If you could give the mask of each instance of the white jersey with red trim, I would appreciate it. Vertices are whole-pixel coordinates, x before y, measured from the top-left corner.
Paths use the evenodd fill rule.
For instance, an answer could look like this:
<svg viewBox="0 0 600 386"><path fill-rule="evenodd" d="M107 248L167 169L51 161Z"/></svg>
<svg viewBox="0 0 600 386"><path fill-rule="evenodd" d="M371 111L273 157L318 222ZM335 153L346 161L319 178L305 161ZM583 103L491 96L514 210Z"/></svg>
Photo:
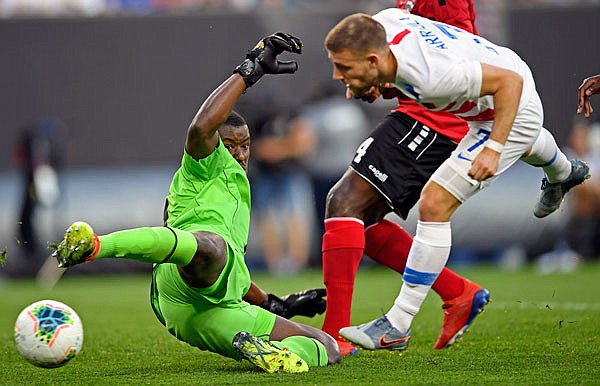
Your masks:
<svg viewBox="0 0 600 386"><path fill-rule="evenodd" d="M519 111L526 105L535 89L535 85L529 69L524 61L512 50L492 43L483 38L453 26L407 13L393 7L378 13L372 17L384 26L390 48L398 63L395 86L405 95L432 111L448 111L468 121L492 121L494 116L493 96L480 96L482 77L481 62L514 71L523 77L524 84L519 107Z"/></svg>

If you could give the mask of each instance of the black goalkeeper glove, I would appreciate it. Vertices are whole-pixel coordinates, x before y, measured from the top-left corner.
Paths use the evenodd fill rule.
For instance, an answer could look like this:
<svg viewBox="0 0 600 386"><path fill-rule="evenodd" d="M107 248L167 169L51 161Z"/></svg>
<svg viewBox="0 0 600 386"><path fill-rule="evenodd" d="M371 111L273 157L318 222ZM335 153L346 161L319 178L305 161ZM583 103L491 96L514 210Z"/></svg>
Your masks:
<svg viewBox="0 0 600 386"><path fill-rule="evenodd" d="M272 294L268 294L268 300L262 303L261 307L275 314L283 317L289 319L297 315L313 317L317 314L322 314L326 308L326 301L324 298L326 295L326 291L323 287L318 289L310 289L287 295L281 298Z"/></svg>
<svg viewBox="0 0 600 386"><path fill-rule="evenodd" d="M301 54L302 44L301 40L289 34L281 32L277 32L262 39L257 43L255 47L246 54L246 59L239 65L235 68L234 73L239 73L243 78L248 88L256 83L264 74L280 74L287 73L291 74L296 72L298 68L298 64L295 60L283 61L278 60L277 56L285 51Z"/></svg>

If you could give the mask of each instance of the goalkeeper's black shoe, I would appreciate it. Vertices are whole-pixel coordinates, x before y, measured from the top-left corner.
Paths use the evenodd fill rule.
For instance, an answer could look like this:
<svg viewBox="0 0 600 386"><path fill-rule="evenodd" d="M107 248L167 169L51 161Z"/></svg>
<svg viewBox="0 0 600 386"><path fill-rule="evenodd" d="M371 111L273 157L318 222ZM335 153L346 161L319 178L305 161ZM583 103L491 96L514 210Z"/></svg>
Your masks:
<svg viewBox="0 0 600 386"><path fill-rule="evenodd" d="M235 350L239 352L241 356L249 361L259 368L269 373L279 372L292 373L308 372L309 368L306 362L297 355L287 350L287 348L280 349L267 340L255 336L247 332L239 332L233 339L232 344Z"/></svg>

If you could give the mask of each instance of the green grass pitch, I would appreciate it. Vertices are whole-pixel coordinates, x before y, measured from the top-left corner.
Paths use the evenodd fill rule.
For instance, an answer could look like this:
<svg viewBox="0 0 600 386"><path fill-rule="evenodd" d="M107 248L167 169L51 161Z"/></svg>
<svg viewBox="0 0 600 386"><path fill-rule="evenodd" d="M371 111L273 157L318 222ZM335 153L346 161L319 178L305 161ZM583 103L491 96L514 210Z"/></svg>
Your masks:
<svg viewBox="0 0 600 386"><path fill-rule="evenodd" d="M414 322L411 344L405 354L361 351L359 355L343 359L340 365L324 368L314 368L304 374L268 374L257 371L247 362L238 362L192 348L170 336L155 318L149 305L149 274L101 276L65 276L53 290L43 290L30 280L0 281L0 385L139 385L143 384L188 385L259 385L276 384L299 385L468 385L486 384L495 385L600 385L600 264L583 265L573 274L537 275L529 269L517 272L505 272L489 267L468 268L458 271L490 289L493 301L475 322L463 341L448 350L434 351L432 347L438 335L442 316L440 299L431 292ZM13 338L13 324L20 310L29 303L46 298L62 301L75 309L84 323L85 339L82 353L71 363L59 369L41 369L28 364L16 351ZM352 318L353 323L363 323L379 316L391 306L400 286L400 275L381 268L361 268L357 277ZM255 281L271 292L282 294L321 285L321 273L315 269L291 278L273 278L263 273L254 275ZM295 320L320 327L323 317L299 318Z"/></svg>

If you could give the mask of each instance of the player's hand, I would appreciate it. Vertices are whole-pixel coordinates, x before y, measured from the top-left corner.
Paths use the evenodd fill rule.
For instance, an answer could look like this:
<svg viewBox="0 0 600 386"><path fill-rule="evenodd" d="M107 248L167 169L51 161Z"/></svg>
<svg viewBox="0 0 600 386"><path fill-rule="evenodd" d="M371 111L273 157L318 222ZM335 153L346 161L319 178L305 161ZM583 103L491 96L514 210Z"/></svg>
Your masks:
<svg viewBox="0 0 600 386"><path fill-rule="evenodd" d="M296 315L300 315L309 317L313 317L317 314L322 314L326 308L326 300L323 298L326 296L326 292L325 288L318 288L316 289L309 289L299 292L284 296L282 299L287 306L289 317Z"/></svg>
<svg viewBox="0 0 600 386"><path fill-rule="evenodd" d="M483 181L495 175L497 171L500 157L500 153L488 148L484 147L482 151L473 159L471 168L468 172L468 176L478 181Z"/></svg>
<svg viewBox="0 0 600 386"><path fill-rule="evenodd" d="M298 65L295 60L283 61L277 60L278 55L285 51L298 54L301 54L302 46L301 40L293 35L281 32L277 32L261 40L251 52L251 59L256 53L255 51L258 47L256 58L256 62L258 62L266 74L272 74L293 73L297 71Z"/></svg>
<svg viewBox="0 0 600 386"><path fill-rule="evenodd" d="M346 97L349 101L352 98L361 100L369 103L373 102L380 97L382 97L385 99L401 98L405 98L402 93L398 90L390 83L383 84L379 84L378 86L371 86L363 95L359 96L355 96L347 84L346 89Z"/></svg>
<svg viewBox="0 0 600 386"><path fill-rule="evenodd" d="M246 58L233 72L238 73L243 77L247 87L249 87L256 83L264 74L280 74L287 73L291 74L296 72L298 68L298 64L295 60L283 61L277 59L278 55L285 51L301 55L302 43L300 39L289 34L281 32L277 32L262 39L246 54Z"/></svg>
<svg viewBox="0 0 600 386"><path fill-rule="evenodd" d="M323 287L316 289L310 289L284 296L285 297L280 298L270 293L267 300L260 306L278 315L288 319L297 315L313 317L317 314L322 314L326 308L326 301L324 298L326 295L326 291Z"/></svg>
<svg viewBox="0 0 600 386"><path fill-rule="evenodd" d="M578 103L577 114L581 114L585 109L585 117L588 118L593 111L592 104L591 106L590 98L592 95L600 93L600 74L594 76L584 79L584 80L578 89Z"/></svg>
<svg viewBox="0 0 600 386"><path fill-rule="evenodd" d="M347 84L346 89L346 99L350 100L352 98L361 100L370 103L374 102L375 100L381 96L380 89L376 86L371 86L368 91L367 91L360 96L355 96Z"/></svg>

